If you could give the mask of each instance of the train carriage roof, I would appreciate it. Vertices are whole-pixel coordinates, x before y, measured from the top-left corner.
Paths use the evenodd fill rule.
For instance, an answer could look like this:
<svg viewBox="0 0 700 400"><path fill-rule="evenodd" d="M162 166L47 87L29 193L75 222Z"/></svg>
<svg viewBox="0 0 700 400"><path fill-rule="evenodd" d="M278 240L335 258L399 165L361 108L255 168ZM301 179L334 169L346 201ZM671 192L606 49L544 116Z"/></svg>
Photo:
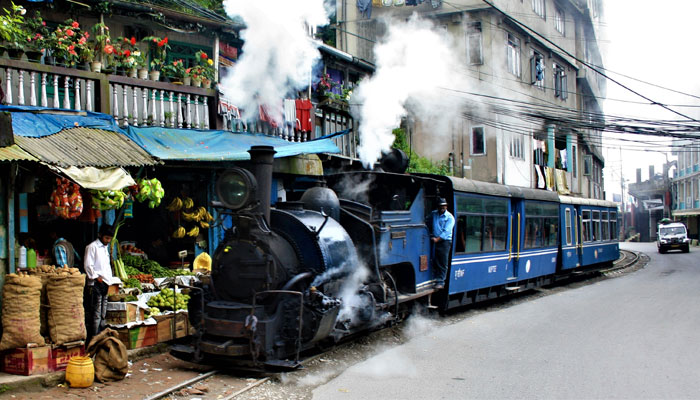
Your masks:
<svg viewBox="0 0 700 400"><path fill-rule="evenodd" d="M565 196L559 195L559 201L564 204L582 205L586 205L602 207L613 208L617 208L618 204L610 201L588 198L582 198L569 196Z"/></svg>
<svg viewBox="0 0 700 400"><path fill-rule="evenodd" d="M514 186L478 181L463 178L451 177L447 177L451 182L454 190L463 192L483 194L503 197L520 198L531 200L535 200L559 202L559 196L554 192L543 190Z"/></svg>

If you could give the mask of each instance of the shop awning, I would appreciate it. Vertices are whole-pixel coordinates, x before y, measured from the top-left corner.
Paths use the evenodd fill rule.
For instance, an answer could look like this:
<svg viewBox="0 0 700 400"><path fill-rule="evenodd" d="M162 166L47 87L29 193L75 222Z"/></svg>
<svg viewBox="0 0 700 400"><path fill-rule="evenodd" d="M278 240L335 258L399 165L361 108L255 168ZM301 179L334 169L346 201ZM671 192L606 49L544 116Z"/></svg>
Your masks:
<svg viewBox="0 0 700 400"><path fill-rule="evenodd" d="M180 129L156 127L128 127L126 131L128 137L152 155L162 160L205 161L229 161L246 160L250 158L248 151L251 146L260 145L273 146L276 151L275 158L292 156L302 154L335 153L341 152L331 138L322 138L305 142L289 142L277 137L259 134L241 133L219 130L208 130Z"/></svg>
<svg viewBox="0 0 700 400"><path fill-rule="evenodd" d="M15 144L10 146L4 147L0 147L0 161L16 161L20 160L27 161L38 161L40 160L25 151Z"/></svg>
<svg viewBox="0 0 700 400"><path fill-rule="evenodd" d="M105 114L95 112L26 106L0 105L0 111L10 113L12 118L12 128L14 135L25 137L38 138L53 135L66 129L80 127L98 129L116 132L120 131L119 127L112 116Z"/></svg>
<svg viewBox="0 0 700 400"><path fill-rule="evenodd" d="M138 145L129 139L122 133L100 129L78 127L63 130L52 135L40 137L34 137L14 136L15 143L24 150L45 163L55 165L66 168L70 166L84 167L89 166L95 167L132 166L154 165L159 163Z"/></svg>
<svg viewBox="0 0 700 400"><path fill-rule="evenodd" d="M78 184L83 188L101 190L119 190L125 187L135 185L136 183L129 173L121 167L111 167L102 169L91 167L86 167L82 168L74 167L63 168L62 167L50 167L62 173Z"/></svg>

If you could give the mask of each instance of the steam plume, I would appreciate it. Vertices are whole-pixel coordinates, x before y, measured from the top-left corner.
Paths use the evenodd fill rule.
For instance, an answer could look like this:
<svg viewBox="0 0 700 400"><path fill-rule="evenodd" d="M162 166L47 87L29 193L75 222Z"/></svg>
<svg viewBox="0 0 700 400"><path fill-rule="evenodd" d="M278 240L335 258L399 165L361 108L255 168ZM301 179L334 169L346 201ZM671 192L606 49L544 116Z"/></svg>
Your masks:
<svg viewBox="0 0 700 400"><path fill-rule="evenodd" d="M225 0L224 7L227 14L232 17L240 15L247 27L241 31L241 37L245 42L242 49L242 55L230 75L222 79L220 87L225 96L243 110L243 118L248 119L258 116L258 105L267 105L270 116L278 122L282 122L282 99L288 95L309 85L313 66L320 58L320 53L308 36L305 26L320 26L329 23L323 0L306 0L299 2L284 0Z"/></svg>
<svg viewBox="0 0 700 400"><path fill-rule="evenodd" d="M461 113L462 103L457 96L451 96L447 88L464 88L464 74L459 72L463 67L458 55L464 54L463 50L454 50L448 34L437 29L429 22L421 19L415 13L407 22L399 21L387 21L388 31L385 41L374 46L377 69L372 77L362 82L354 93L353 102L360 103L360 139L359 156L364 165L369 167L380 158L383 152L388 152L394 140L392 129L399 127L401 118L411 112L424 123L429 124L434 135L446 135L453 120Z"/></svg>

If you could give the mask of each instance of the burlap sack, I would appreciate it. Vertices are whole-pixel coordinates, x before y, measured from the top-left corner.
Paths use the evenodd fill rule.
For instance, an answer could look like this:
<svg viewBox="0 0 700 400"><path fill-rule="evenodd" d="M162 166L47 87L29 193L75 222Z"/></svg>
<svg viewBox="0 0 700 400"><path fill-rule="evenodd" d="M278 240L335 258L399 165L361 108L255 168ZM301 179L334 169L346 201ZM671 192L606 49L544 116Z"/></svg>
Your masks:
<svg viewBox="0 0 700 400"><path fill-rule="evenodd" d="M80 340L85 340L87 335L86 330L83 303L83 292L86 278L85 274L73 275L62 274L49 277L49 281L46 288L48 303L50 307L48 311L48 324L51 341L57 345Z"/></svg>
<svg viewBox="0 0 700 400"><path fill-rule="evenodd" d="M41 287L40 314L40 332L43 337L49 337L48 319L48 315L49 305L46 291L46 287L48 283L49 279L49 274L41 273L38 275L41 280L42 288Z"/></svg>
<svg viewBox="0 0 700 400"><path fill-rule="evenodd" d="M40 314L41 280L36 276L21 276L10 274L6 276L3 292L2 317L3 331L0 343L0 350L24 347L28 344L33 343L44 346L45 342L40 333Z"/></svg>
<svg viewBox="0 0 700 400"><path fill-rule="evenodd" d="M89 356L94 356L94 360L95 378L101 382L107 382L121 380L125 377L128 371L128 356L126 346L119 340L117 331L107 328L92 339L89 344L87 350Z"/></svg>

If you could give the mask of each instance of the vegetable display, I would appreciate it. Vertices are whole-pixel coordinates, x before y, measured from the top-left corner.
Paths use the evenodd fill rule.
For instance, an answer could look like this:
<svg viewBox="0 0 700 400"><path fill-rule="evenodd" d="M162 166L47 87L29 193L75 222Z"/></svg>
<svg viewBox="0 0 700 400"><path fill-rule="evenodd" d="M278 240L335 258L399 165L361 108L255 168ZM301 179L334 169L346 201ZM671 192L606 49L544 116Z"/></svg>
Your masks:
<svg viewBox="0 0 700 400"><path fill-rule="evenodd" d="M149 208L154 208L159 206L164 195L164 190L160 181L156 178L149 179L141 178L138 182L138 193L134 196L137 201L142 202L148 201Z"/></svg>
<svg viewBox="0 0 700 400"><path fill-rule="evenodd" d="M169 308L175 310L187 309L187 304L191 296L185 294L179 293L174 293L172 289L164 288L158 295L152 296L146 304L150 307L156 307L160 309L165 308Z"/></svg>
<svg viewBox="0 0 700 400"><path fill-rule="evenodd" d="M169 277L178 276L177 270L173 270L163 267L155 261L151 260L146 260L141 257L125 254L121 256L129 275L148 274L152 275L153 278Z"/></svg>
<svg viewBox="0 0 700 400"><path fill-rule="evenodd" d="M118 209L122 207L127 197L127 195L124 191L120 190L97 190L91 189L90 192L92 195L92 207L96 209L103 210Z"/></svg>

